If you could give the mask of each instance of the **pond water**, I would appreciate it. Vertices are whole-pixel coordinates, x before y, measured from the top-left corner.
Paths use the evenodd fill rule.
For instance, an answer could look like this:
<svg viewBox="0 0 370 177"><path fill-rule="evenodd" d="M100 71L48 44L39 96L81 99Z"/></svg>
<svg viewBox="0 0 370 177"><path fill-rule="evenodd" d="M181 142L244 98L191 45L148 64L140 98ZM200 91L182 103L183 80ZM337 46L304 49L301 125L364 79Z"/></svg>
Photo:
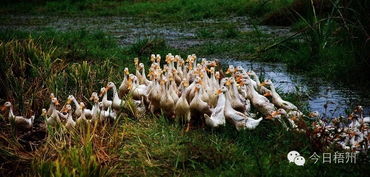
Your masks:
<svg viewBox="0 0 370 177"><path fill-rule="evenodd" d="M133 44L139 39L159 37L165 39L167 44L176 48L186 48L196 46L208 42L219 42L223 39L200 39L196 37L196 33L199 29L216 27L221 24L226 23L237 26L240 31L246 32L255 30L256 26L249 24L247 17L237 17L225 19L214 19L199 21L188 23L184 22L160 24L151 22L147 19L143 19L124 17L73 17L41 16L8 16L6 17L0 17L0 29L15 29L32 31L50 28L62 31L84 29L88 31L94 31L98 30L112 34L122 46ZM226 64L240 65L247 69L253 69L258 74L267 79L272 79L279 90L286 93L293 92L297 92L307 95L309 109L313 111L318 111L323 114L330 117L335 116L346 115L346 110L356 105L360 105L364 106L366 115L370 113L370 101L369 96L355 88L331 82L325 81L319 78L313 78L293 73L288 72L286 66L280 63L270 63L251 61L238 61L232 58L225 58L220 61ZM292 34L288 28L284 27L262 26L257 26L261 32L271 34L274 36L282 36ZM210 56L201 56L211 58ZM236 39L230 39L231 41Z"/></svg>

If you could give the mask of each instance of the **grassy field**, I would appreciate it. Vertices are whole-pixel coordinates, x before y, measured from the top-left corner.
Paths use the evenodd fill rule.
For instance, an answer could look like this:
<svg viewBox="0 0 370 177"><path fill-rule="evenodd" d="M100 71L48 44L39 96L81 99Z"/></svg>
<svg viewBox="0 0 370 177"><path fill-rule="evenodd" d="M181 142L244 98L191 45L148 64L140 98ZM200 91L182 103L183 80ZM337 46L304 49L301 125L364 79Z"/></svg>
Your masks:
<svg viewBox="0 0 370 177"><path fill-rule="evenodd" d="M34 1L36 2L23 1L16 3L11 2L0 8L3 13L27 13L40 14L69 15L107 16L116 15L133 16L150 17L156 20L163 21L196 20L213 17L219 17L241 15L264 15L277 10L290 4L294 0L276 0L272 1L266 0L237 0L232 2L225 0L204 0L200 1L194 0L172 0L168 1L164 0L136 1L137 0L119 1L89 0L76 1L70 0L59 0L55 1Z"/></svg>

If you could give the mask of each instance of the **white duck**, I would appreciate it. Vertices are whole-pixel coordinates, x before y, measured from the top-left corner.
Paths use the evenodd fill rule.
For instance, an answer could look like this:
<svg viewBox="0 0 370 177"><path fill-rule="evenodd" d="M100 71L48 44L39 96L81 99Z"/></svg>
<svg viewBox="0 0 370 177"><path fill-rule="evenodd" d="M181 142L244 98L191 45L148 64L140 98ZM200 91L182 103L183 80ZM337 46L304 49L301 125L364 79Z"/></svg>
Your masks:
<svg viewBox="0 0 370 177"><path fill-rule="evenodd" d="M50 94L51 102L49 108L47 112L47 116L51 116L51 114L52 114L55 109L56 111L56 106L60 105L59 104L59 102L57 98L55 97L53 93Z"/></svg>
<svg viewBox="0 0 370 177"><path fill-rule="evenodd" d="M67 100L67 104L71 104L69 103L73 102L76 108L75 112L73 113L77 116L81 116L82 110L83 110L86 117L91 117L91 110L89 109L82 109L81 110L80 105L76 99L73 95L69 95Z"/></svg>
<svg viewBox="0 0 370 177"><path fill-rule="evenodd" d="M99 98L97 93L95 92L93 92L90 98L90 100L94 102L94 104L91 110L92 112L92 116L91 120L94 121L100 120L99 119L99 114L100 110L99 103Z"/></svg>
<svg viewBox="0 0 370 177"><path fill-rule="evenodd" d="M145 100L148 92L148 86L143 84L139 84L138 79L139 78L132 74L131 75L130 73L129 78L133 81L131 85L129 85L130 92L132 93L133 98L137 100L141 100L144 97Z"/></svg>
<svg viewBox="0 0 370 177"><path fill-rule="evenodd" d="M100 97L103 96L102 101L102 105L104 106L101 108L105 110L112 106L112 101L110 100L108 100L108 96L106 95L108 95L107 90L108 92L108 88L104 87L103 86L100 90L100 95L99 95Z"/></svg>
<svg viewBox="0 0 370 177"><path fill-rule="evenodd" d="M120 111L124 106L125 102L119 98L116 86L115 85L113 82L109 82L106 87L107 90L106 91L110 89L114 90L113 91L113 93L112 108L115 110Z"/></svg>
<svg viewBox="0 0 370 177"><path fill-rule="evenodd" d="M265 116L270 116L275 113L276 108L275 110L274 104L270 103L268 99L265 97L259 94L254 88L252 84L249 79L243 79L243 83L245 83L245 85L243 86L248 87L244 90L247 90L247 95L251 102L254 107Z"/></svg>
<svg viewBox="0 0 370 177"><path fill-rule="evenodd" d="M85 109L85 105L82 101L79 105L79 109L81 109L81 113L80 117L76 120L76 125L81 126L86 126L89 122L86 118L84 110Z"/></svg>
<svg viewBox="0 0 370 177"><path fill-rule="evenodd" d="M109 119L110 118L114 120L115 120L117 115L111 108L110 106L108 109L108 110L101 109L103 108L103 103L101 102L99 102L100 112L99 118L101 122L103 122Z"/></svg>
<svg viewBox="0 0 370 177"><path fill-rule="evenodd" d="M225 115L224 113L226 101L225 94L227 90L227 88L225 87L221 87L223 88L217 90L215 94L219 95L218 96L218 99L216 107L212 110L212 113L210 117L206 114L204 114L206 126L207 125L211 127L217 127L221 125L225 125L226 123Z"/></svg>
<svg viewBox="0 0 370 177"><path fill-rule="evenodd" d="M129 80L128 76L130 73L129 74L129 69L126 67L124 70L124 78L119 88L119 94L120 98L121 98L129 92L129 82L131 82L131 80Z"/></svg>
<svg viewBox="0 0 370 177"><path fill-rule="evenodd" d="M187 101L185 92L182 92L181 96L178 100L175 107L175 115L180 118L185 119L185 120L187 123L187 130L188 130L190 125L189 125L191 118L190 110L190 106L188 102ZM182 86L183 85L189 84L186 82L182 82Z"/></svg>
<svg viewBox="0 0 370 177"><path fill-rule="evenodd" d="M261 83L262 86L267 85L269 85L271 90L271 92L267 92L272 96L272 103L278 107L282 108L286 110L298 110L298 108L293 104L289 102L282 99L278 93L277 93L275 88L271 80L266 80L265 82Z"/></svg>
<svg viewBox="0 0 370 177"><path fill-rule="evenodd" d="M73 119L72 113L73 114L72 108L70 104L66 104L62 111L63 112L67 112L67 120L65 126L68 130L70 130L74 129L75 125L76 127L76 123Z"/></svg>
<svg viewBox="0 0 370 177"><path fill-rule="evenodd" d="M13 112L13 107L11 103L12 102L5 102L3 107L2 110L6 110L9 109L8 119L14 122L17 128L28 129L32 128L33 127L33 123L34 121L35 115L33 115L29 118L25 118L24 116L15 116Z"/></svg>

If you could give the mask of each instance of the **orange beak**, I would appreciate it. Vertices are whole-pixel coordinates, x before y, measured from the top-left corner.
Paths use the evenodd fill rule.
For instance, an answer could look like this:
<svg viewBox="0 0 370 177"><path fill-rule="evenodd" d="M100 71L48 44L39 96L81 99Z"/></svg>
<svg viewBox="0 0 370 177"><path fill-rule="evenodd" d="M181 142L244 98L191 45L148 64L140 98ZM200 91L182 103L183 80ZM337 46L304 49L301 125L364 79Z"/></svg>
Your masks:
<svg viewBox="0 0 370 177"><path fill-rule="evenodd" d="M266 84L267 83L263 82L258 85L260 86L266 86Z"/></svg>
<svg viewBox="0 0 370 177"><path fill-rule="evenodd" d="M55 103L56 106L57 104L57 106L61 104L59 102L58 99Z"/></svg>
<svg viewBox="0 0 370 177"><path fill-rule="evenodd" d="M222 93L221 89L217 89L219 90L216 90L216 94L219 95Z"/></svg>
<svg viewBox="0 0 370 177"><path fill-rule="evenodd" d="M3 112L8 108L6 106L2 106L1 109L2 113Z"/></svg>
<svg viewBox="0 0 370 177"><path fill-rule="evenodd" d="M268 92L263 95L263 96L268 97L272 96L270 92Z"/></svg>
<svg viewBox="0 0 370 177"><path fill-rule="evenodd" d="M230 69L226 69L228 70L226 71L225 74L229 74L230 73Z"/></svg>
<svg viewBox="0 0 370 177"><path fill-rule="evenodd" d="M68 99L66 103L67 104L69 104L73 101L70 99Z"/></svg>
<svg viewBox="0 0 370 177"><path fill-rule="evenodd" d="M291 120L296 121L298 119L296 118L298 117L294 116L290 118Z"/></svg>
<svg viewBox="0 0 370 177"><path fill-rule="evenodd" d="M265 118L267 119L272 119L279 115L280 115L280 113L276 111L273 112L269 115Z"/></svg>
<svg viewBox="0 0 370 177"><path fill-rule="evenodd" d="M231 84L230 80L227 80L225 84L228 86L232 85Z"/></svg>
<svg viewBox="0 0 370 177"><path fill-rule="evenodd" d="M68 111L67 107L63 107L63 110L62 108L61 112L66 113Z"/></svg>

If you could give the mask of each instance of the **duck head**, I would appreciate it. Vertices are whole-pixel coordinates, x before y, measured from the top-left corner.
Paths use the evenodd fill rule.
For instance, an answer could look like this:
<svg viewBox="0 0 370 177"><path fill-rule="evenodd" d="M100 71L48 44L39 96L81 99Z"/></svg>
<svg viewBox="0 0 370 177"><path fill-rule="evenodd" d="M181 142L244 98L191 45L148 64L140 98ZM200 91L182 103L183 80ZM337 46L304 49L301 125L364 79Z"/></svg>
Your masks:
<svg viewBox="0 0 370 177"><path fill-rule="evenodd" d="M195 92L199 92L202 87L201 84L196 84L194 90L195 88Z"/></svg>
<svg viewBox="0 0 370 177"><path fill-rule="evenodd" d="M112 88L116 87L114 83L112 82L108 82L107 86L106 87L107 90L105 91L107 91Z"/></svg>
<svg viewBox="0 0 370 177"><path fill-rule="evenodd" d="M97 92L93 92L90 98L89 99L90 101L94 101L95 103L99 101L99 98Z"/></svg>
<svg viewBox="0 0 370 177"><path fill-rule="evenodd" d="M11 102L7 101L9 102L5 102L3 106L1 108L2 113L3 112L12 106Z"/></svg>
<svg viewBox="0 0 370 177"><path fill-rule="evenodd" d="M225 73L225 74L234 73L235 71L235 69L233 65L229 65L229 66L226 72Z"/></svg>
<svg viewBox="0 0 370 177"><path fill-rule="evenodd" d="M61 112L66 113L72 110L72 106L70 104L66 104L61 111Z"/></svg>
<svg viewBox="0 0 370 177"><path fill-rule="evenodd" d="M126 66L124 69L124 73L125 75L129 75L130 73L129 74L129 70Z"/></svg>
<svg viewBox="0 0 370 177"><path fill-rule="evenodd" d="M73 100L74 99L76 98L72 95L69 95L67 99L67 104L70 104Z"/></svg>
<svg viewBox="0 0 370 177"><path fill-rule="evenodd" d="M140 63L139 66L139 70L140 70L144 68L144 64L142 63Z"/></svg>
<svg viewBox="0 0 370 177"><path fill-rule="evenodd" d="M55 97L54 96L51 100L52 103L57 106L60 105L58 99Z"/></svg>
<svg viewBox="0 0 370 177"><path fill-rule="evenodd" d="M44 107L42 110L41 116L46 116L47 115L47 111Z"/></svg>
<svg viewBox="0 0 370 177"><path fill-rule="evenodd" d="M137 69L139 63L139 59L138 58L134 58L134 63Z"/></svg>
<svg viewBox="0 0 370 177"><path fill-rule="evenodd" d="M107 87L102 87L100 90L99 97L103 96L108 89L105 88Z"/></svg>
<svg viewBox="0 0 370 177"><path fill-rule="evenodd" d="M156 57L156 62L159 63L160 63L161 59L161 58L160 54L157 54Z"/></svg>
<svg viewBox="0 0 370 177"><path fill-rule="evenodd" d="M272 85L272 81L270 80L265 80L265 81L259 84L259 86L268 86Z"/></svg>
<svg viewBox="0 0 370 177"><path fill-rule="evenodd" d="M215 78L219 80L221 77L220 73L221 72L217 71L215 73Z"/></svg>
<svg viewBox="0 0 370 177"><path fill-rule="evenodd" d="M155 54L151 54L150 60L151 62L155 62L156 57Z"/></svg>

